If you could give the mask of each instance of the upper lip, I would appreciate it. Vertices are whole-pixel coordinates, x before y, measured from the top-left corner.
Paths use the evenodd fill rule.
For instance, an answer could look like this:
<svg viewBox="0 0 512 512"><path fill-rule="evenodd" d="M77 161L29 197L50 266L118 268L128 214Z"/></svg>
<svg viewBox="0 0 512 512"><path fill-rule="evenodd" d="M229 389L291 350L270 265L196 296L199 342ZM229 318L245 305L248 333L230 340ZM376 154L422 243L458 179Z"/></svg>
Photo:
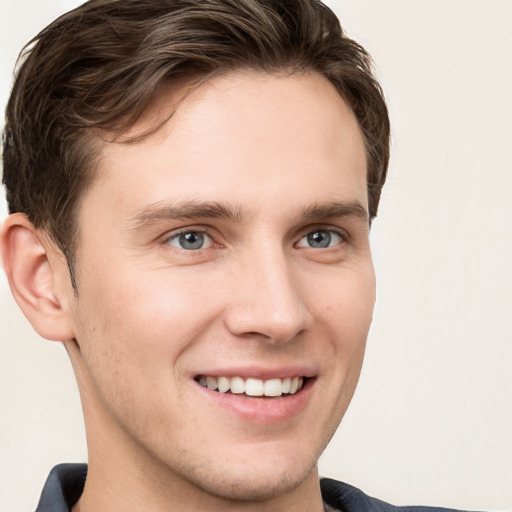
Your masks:
<svg viewBox="0 0 512 512"><path fill-rule="evenodd" d="M310 366L294 365L285 367L273 368L258 366L231 367L223 368L211 368L202 370L195 373L193 377L202 375L216 377L222 376L227 377L255 378L263 380L291 378L298 376L305 377L315 377L318 373Z"/></svg>

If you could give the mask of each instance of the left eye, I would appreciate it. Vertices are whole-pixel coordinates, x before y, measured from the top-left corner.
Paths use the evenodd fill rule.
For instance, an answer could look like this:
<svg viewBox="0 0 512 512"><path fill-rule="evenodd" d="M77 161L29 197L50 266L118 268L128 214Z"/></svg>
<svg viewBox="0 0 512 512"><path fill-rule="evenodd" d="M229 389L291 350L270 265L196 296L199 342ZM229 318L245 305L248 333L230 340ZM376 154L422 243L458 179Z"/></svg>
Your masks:
<svg viewBox="0 0 512 512"><path fill-rule="evenodd" d="M300 239L296 245L298 247L308 247L318 249L323 249L333 247L338 245L343 242L343 238L341 234L336 231L332 230L325 230L316 230L309 233Z"/></svg>
<svg viewBox="0 0 512 512"><path fill-rule="evenodd" d="M204 232L196 231L187 231L173 235L166 240L168 244L181 249L189 251L199 250L210 247L213 242L212 238Z"/></svg>

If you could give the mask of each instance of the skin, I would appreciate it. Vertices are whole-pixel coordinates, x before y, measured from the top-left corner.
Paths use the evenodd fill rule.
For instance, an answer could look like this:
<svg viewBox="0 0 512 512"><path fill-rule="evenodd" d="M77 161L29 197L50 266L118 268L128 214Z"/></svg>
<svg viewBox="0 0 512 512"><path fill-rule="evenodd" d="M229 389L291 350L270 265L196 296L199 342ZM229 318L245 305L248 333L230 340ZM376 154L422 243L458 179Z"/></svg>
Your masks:
<svg viewBox="0 0 512 512"><path fill-rule="evenodd" d="M89 477L75 511L164 510L323 511L316 463L346 411L358 380L375 298L375 282L368 235L365 147L354 115L327 79L314 74L278 76L246 72L219 76L205 83L183 99L170 121L153 136L136 144L104 143L95 181L83 196L79 210L80 242L76 264L78 297L73 293L64 259L44 234L33 229L21 215L5 222L3 252L13 293L35 327L43 336L64 341L72 362L82 398L89 448ZM309 383L287 410L284 399L240 398L234 408L229 403L233 396L205 390L194 380L199 374L222 375L230 372L234 375L307 374ZM134 132L173 110L184 90L163 92ZM181 248L178 233L202 233L206 244L195 250ZM15 269L26 247L35 254L32 272ZM332 237L326 249L311 245L311 233ZM17 275L24 276L25 287L16 287ZM37 292L39 301L26 297ZM46 307L52 313L36 314Z"/></svg>

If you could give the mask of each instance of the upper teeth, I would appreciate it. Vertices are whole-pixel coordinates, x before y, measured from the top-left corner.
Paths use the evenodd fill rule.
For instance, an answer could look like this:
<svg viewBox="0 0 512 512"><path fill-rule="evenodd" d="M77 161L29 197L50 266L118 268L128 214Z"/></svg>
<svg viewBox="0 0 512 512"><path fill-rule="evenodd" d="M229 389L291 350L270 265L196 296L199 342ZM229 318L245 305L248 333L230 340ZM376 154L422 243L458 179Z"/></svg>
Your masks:
<svg viewBox="0 0 512 512"><path fill-rule="evenodd" d="M221 376L217 377L207 376L200 376L198 381L201 386L224 393L229 391L234 394L245 394L249 396L258 396L277 397L283 394L294 394L303 388L303 377L298 377L279 379L279 378L264 380L254 378L230 377L232 378Z"/></svg>

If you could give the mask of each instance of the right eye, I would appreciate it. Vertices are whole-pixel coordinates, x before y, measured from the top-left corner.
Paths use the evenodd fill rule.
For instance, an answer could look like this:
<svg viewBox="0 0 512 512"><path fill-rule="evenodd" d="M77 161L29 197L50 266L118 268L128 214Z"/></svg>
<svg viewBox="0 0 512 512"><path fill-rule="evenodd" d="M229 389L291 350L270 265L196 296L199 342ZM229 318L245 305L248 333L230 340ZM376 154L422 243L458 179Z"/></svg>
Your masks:
<svg viewBox="0 0 512 512"><path fill-rule="evenodd" d="M200 231L184 231L170 236L166 241L167 244L180 249L188 251L196 251L202 249L209 248L213 243L212 239L207 233Z"/></svg>

